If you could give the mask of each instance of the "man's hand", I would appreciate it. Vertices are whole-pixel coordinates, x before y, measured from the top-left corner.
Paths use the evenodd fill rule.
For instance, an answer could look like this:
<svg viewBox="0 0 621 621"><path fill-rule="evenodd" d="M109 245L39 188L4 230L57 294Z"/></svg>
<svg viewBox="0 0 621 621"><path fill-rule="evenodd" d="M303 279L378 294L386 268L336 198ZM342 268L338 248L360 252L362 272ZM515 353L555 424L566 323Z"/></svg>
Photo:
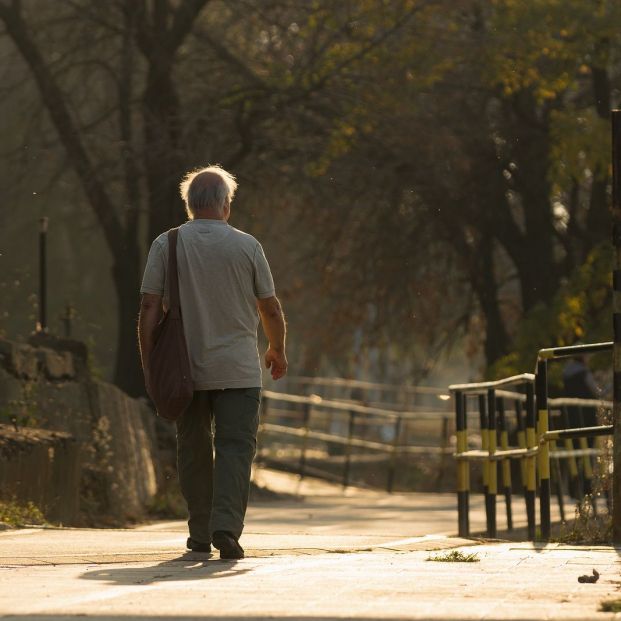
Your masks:
<svg viewBox="0 0 621 621"><path fill-rule="evenodd" d="M269 347L265 355L265 360L266 368L271 369L272 378L275 380L282 378L287 372L287 360L285 352L286 328L284 317L280 303L277 298L275 296L257 300L257 305L263 328L269 342Z"/></svg>
<svg viewBox="0 0 621 621"><path fill-rule="evenodd" d="M265 359L266 368L271 370L271 375L273 380L277 380L286 375L288 364L286 356L284 351L278 351L270 347L266 352Z"/></svg>

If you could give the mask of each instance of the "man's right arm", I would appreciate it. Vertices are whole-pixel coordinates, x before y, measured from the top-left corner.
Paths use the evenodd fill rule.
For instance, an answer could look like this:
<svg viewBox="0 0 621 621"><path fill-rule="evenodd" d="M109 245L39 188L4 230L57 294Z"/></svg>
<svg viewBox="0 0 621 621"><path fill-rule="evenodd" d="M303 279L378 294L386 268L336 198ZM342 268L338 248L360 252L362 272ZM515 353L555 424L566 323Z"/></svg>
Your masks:
<svg viewBox="0 0 621 621"><path fill-rule="evenodd" d="M157 325L162 315L162 296L146 293L144 293L141 300L138 323L138 333L139 347L145 382L145 386L148 393L149 389L150 374L149 362L154 343L153 336Z"/></svg>
<svg viewBox="0 0 621 621"><path fill-rule="evenodd" d="M147 391L149 391L149 360L154 343L153 339L155 328L162 314L162 304L165 282L166 264L159 237L153 243L150 249L141 287L142 294L138 324L139 347Z"/></svg>
<svg viewBox="0 0 621 621"><path fill-rule="evenodd" d="M285 351L286 331L286 326L283 312L278 297L272 296L264 299L257 299L257 306L264 331L269 343L268 349L265 355L265 360L266 368L271 369L272 378L275 380L279 379L286 374L288 365Z"/></svg>

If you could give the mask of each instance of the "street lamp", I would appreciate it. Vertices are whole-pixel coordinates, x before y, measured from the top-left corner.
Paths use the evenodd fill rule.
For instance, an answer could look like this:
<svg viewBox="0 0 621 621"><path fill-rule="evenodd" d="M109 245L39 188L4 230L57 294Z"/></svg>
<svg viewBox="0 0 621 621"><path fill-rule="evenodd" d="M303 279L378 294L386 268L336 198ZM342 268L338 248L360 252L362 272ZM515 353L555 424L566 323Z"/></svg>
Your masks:
<svg viewBox="0 0 621 621"><path fill-rule="evenodd" d="M39 318L36 327L36 333L47 333L48 328L47 323L47 232L49 219L46 217L41 217L39 221Z"/></svg>

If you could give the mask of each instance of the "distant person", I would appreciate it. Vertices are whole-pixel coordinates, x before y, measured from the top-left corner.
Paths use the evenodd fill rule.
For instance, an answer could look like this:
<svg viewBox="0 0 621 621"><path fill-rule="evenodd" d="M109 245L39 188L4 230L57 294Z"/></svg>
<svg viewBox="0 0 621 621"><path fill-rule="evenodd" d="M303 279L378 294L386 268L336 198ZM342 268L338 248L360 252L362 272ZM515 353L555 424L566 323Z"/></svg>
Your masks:
<svg viewBox="0 0 621 621"><path fill-rule="evenodd" d="M566 363L563 369L563 383L564 389L563 393L565 397L585 399L597 399L599 395L599 390L592 373L587 365L585 356L575 356ZM588 427L597 425L597 408L592 406L580 408L572 406L568 408L569 421L571 427L580 427L584 426Z"/></svg>
<svg viewBox="0 0 621 621"><path fill-rule="evenodd" d="M228 225L232 201L237 185L233 176L220 167L211 166L187 174L180 185L189 220L179 227L177 253L181 309L195 390L192 403L177 422L177 456L179 482L189 511L187 548L194 551L210 552L212 543L226 559L243 558L244 552L239 543L243 528L249 492L251 464L255 454L262 380L257 341L259 317L270 345L263 359L274 380L283 377L288 369L285 348L285 320L275 289L269 266L260 243L254 237ZM153 345L153 331L168 300L168 237L164 232L152 242L141 288L142 297L139 321L139 341L147 388L149 380L148 362Z"/></svg>

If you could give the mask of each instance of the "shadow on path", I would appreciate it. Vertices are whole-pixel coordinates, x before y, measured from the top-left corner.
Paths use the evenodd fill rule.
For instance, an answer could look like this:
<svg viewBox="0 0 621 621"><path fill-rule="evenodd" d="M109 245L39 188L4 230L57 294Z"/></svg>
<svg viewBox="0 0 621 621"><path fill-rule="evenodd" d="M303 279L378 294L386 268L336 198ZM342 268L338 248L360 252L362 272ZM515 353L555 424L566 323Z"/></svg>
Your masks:
<svg viewBox="0 0 621 621"><path fill-rule="evenodd" d="M86 570L79 578L90 580L98 580L108 584L121 585L145 585L168 581L192 580L230 577L242 575L250 571L250 567L244 568L237 566L238 560L222 560L215 558L213 553L205 554L198 554L193 552L184 554L179 557L165 561L154 566L110 567L103 569Z"/></svg>

